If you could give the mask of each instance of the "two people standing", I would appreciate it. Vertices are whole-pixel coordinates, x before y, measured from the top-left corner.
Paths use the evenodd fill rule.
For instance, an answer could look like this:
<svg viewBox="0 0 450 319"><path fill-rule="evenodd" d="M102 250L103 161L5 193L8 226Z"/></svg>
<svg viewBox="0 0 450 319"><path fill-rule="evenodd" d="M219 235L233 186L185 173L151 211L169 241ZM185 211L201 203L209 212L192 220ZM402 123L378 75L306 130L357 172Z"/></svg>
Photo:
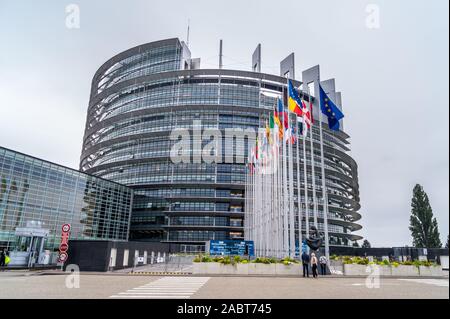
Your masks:
<svg viewBox="0 0 450 319"><path fill-rule="evenodd" d="M311 264L312 272L313 277L316 278L318 277L318 267L320 263L321 272L321 275L326 275L327 259L324 255L320 256L319 260L313 251L311 254L311 258L306 252L303 252L301 257L303 266L303 277L307 276L308 278L309 276L309 264Z"/></svg>

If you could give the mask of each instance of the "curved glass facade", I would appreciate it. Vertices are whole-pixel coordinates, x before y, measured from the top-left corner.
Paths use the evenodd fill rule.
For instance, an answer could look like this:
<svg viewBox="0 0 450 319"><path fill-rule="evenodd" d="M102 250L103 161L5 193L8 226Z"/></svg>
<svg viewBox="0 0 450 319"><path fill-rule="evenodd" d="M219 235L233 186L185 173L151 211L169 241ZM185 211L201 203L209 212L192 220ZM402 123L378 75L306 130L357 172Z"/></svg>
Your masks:
<svg viewBox="0 0 450 319"><path fill-rule="evenodd" d="M265 123L278 98L286 88L286 80L282 77L262 73L217 69L190 69L190 53L184 44L177 39L168 39L139 46L121 53L109 60L98 70L93 79L80 165L82 171L132 187L134 192L130 239L183 243L187 245L198 246L211 239L243 239L246 166L238 161L231 163L174 163L171 159L170 152L176 141L170 139L171 132L176 129L186 129L194 136L194 121L201 121L201 129L218 129L224 136L227 129L249 129L255 131ZM348 154L348 137L344 132L336 133L325 130L326 173L329 196L330 243L337 245L349 245L351 240L360 239L351 233L361 228L356 222L359 218L359 195L356 163ZM223 157L231 152L245 154L255 139L251 136L242 140L236 139L232 146L227 144L223 138L221 145ZM319 141L318 131L314 131L314 143ZM321 156L318 152L315 165L319 165ZM320 179L320 169L316 168L316 176ZM189 155L196 155L191 149ZM306 150L310 159L308 146Z"/></svg>

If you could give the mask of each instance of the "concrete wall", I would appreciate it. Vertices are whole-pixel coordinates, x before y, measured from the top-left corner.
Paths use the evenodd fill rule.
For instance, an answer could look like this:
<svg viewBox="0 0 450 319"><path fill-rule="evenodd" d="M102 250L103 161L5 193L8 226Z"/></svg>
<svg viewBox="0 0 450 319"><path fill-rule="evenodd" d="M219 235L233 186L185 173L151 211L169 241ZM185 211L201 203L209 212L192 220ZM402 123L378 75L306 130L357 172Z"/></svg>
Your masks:
<svg viewBox="0 0 450 319"><path fill-rule="evenodd" d="M155 242L125 242L102 241L80 240L71 240L69 243L69 248L68 253L69 257L65 265L65 267L70 264L75 264L79 266L81 271L96 271L105 272L109 270L114 270L133 267L134 261L135 251L138 250L139 256L143 256L146 250L149 258L152 251L157 255L157 252L166 253L172 253L179 250L178 244L170 244ZM114 247L116 250L116 258L115 267L109 267L111 255L111 251ZM123 266L124 253L127 248L129 250L128 261L128 265Z"/></svg>

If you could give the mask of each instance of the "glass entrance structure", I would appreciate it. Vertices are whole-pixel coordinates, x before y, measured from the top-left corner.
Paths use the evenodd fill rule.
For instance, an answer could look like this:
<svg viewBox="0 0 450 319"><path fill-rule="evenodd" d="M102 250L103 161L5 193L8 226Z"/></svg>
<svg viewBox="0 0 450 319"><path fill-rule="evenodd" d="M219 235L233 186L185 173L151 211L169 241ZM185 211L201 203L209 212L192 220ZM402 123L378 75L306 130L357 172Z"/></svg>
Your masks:
<svg viewBox="0 0 450 319"><path fill-rule="evenodd" d="M132 189L125 186L17 152L0 147L0 247L10 250L20 251L27 248L28 244L20 240L15 234L17 229L36 223L49 231L42 249L54 250L58 248L61 238L61 228L63 224L71 224L70 239L111 240L128 241L129 225L132 201Z"/></svg>
<svg viewBox="0 0 450 319"><path fill-rule="evenodd" d="M244 162L200 163L175 163L171 160L170 153L176 141L169 139L175 129L186 129L192 136L195 130L194 121L201 121L202 129L219 129L225 137L225 129L234 128L256 130L264 125L278 98L286 87L285 77L255 72L219 69L200 69L200 59L193 59L186 44L175 38L140 45L118 54L103 64L93 76L80 164L81 171L129 186L134 190L134 196L129 239L136 240L182 243L184 248L203 246L210 240L244 240L245 185L246 167ZM325 131L325 140L327 155L327 181L330 191L330 243L334 245L350 245L353 241L362 237L351 233L361 228L356 222L360 217L359 194L356 163L348 154L349 149L348 134ZM246 152L255 140L249 137L241 141L236 140L232 146L222 143L222 154ZM314 142L318 143L318 133L314 130ZM298 87L300 82L294 81Z"/></svg>

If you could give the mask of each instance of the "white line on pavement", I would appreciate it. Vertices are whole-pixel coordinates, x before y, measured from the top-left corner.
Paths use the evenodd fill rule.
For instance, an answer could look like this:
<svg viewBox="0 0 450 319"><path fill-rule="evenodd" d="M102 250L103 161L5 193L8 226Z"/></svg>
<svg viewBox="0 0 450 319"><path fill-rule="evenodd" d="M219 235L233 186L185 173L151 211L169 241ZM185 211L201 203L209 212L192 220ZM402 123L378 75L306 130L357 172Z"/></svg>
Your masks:
<svg viewBox="0 0 450 319"><path fill-rule="evenodd" d="M110 296L110 298L165 298L163 299L181 298L185 299L188 298L197 292L211 277L164 277L154 281L153 281L148 284L144 285Z"/></svg>

